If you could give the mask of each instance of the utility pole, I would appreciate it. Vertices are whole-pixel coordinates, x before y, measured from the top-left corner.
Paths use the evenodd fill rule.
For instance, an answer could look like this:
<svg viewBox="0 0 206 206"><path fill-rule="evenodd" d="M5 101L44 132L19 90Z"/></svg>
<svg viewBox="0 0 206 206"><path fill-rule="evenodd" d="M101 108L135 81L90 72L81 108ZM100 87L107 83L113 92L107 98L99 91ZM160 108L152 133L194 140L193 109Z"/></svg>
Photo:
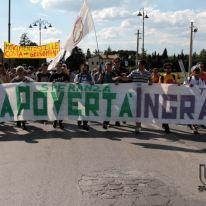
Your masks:
<svg viewBox="0 0 206 206"><path fill-rule="evenodd" d="M140 36L141 32L140 34L139 30L138 28L136 35L137 35L137 46L136 50L137 48L136 53L136 68L138 64L139 50L139 40L141 39Z"/></svg>
<svg viewBox="0 0 206 206"><path fill-rule="evenodd" d="M193 50L193 33L197 32L199 30L195 27L194 26L194 22L191 22L191 25L190 30L191 28L190 33L190 45L189 60L189 66L188 71L190 75L192 64Z"/></svg>
<svg viewBox="0 0 206 206"><path fill-rule="evenodd" d="M193 49L193 29L194 25L192 21L191 23L191 27L189 28L191 28L190 35L190 46L189 61L189 68L188 69L189 73L190 73L192 65L192 61Z"/></svg>
<svg viewBox="0 0 206 206"><path fill-rule="evenodd" d="M11 0L9 0L8 11L8 41L10 44L11 38Z"/></svg>

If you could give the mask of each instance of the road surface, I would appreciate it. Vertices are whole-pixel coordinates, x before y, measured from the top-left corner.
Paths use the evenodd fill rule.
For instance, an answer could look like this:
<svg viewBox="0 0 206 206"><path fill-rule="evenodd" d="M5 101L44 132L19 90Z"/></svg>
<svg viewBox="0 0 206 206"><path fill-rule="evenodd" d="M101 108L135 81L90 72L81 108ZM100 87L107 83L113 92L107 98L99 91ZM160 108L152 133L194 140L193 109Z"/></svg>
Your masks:
<svg viewBox="0 0 206 206"><path fill-rule="evenodd" d="M198 186L204 185L200 182L199 175L199 164L206 164L206 130L201 129L201 135L197 136L193 135L189 129L185 126L178 125L178 126L173 125L171 134L165 135L160 126L148 125L143 125L143 131L138 135L134 135L132 125L123 125L119 128L112 126L106 131L97 123L90 123L90 132L84 131L78 128L75 122L67 122L65 126L65 130L53 129L51 124L43 125L45 124L34 122L28 122L28 132L15 127L13 123L7 123L0 126L0 206L119 206L132 206L136 205L145 206L163 205L176 206L190 205L193 206L206 205L206 192L198 192Z"/></svg>

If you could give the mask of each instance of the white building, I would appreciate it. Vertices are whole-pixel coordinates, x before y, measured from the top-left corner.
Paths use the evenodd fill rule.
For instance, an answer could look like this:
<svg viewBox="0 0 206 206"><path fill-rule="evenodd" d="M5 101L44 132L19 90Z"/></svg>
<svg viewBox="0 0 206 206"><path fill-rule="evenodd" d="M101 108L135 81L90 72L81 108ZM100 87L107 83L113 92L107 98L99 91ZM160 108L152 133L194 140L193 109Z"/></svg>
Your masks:
<svg viewBox="0 0 206 206"><path fill-rule="evenodd" d="M100 65L104 65L107 61L111 61L111 62L116 58L119 56L116 54L112 55L108 55L100 54L101 55L96 55L88 59L88 62L90 70L92 70L96 67L98 67Z"/></svg>

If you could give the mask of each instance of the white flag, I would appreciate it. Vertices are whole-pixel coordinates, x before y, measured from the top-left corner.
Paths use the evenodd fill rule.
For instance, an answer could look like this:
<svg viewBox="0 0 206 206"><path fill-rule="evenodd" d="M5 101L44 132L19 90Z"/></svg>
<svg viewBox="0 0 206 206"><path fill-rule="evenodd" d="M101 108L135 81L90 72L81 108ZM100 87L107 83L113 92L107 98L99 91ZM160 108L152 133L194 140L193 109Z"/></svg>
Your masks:
<svg viewBox="0 0 206 206"><path fill-rule="evenodd" d="M84 0L78 17L74 25L73 30L66 42L63 48L67 52L66 54L66 58L68 58L71 54L72 51L78 44L87 34L93 30L94 26L93 19L88 7L87 0ZM59 53L50 64L48 68L48 70L49 70L53 69L56 65L58 61L60 61L63 56L64 52L65 51L60 51Z"/></svg>
<svg viewBox="0 0 206 206"><path fill-rule="evenodd" d="M77 45L87 34L93 30L93 20L90 12L89 9L87 2L87 0L84 0L83 4L80 11L79 15L74 25L73 30L65 44L64 48L67 52L71 53L72 49L77 46Z"/></svg>
<svg viewBox="0 0 206 206"><path fill-rule="evenodd" d="M64 50L60 50L56 57L55 57L49 65L48 68L48 70L51 70L55 68L57 64L62 58L64 54Z"/></svg>

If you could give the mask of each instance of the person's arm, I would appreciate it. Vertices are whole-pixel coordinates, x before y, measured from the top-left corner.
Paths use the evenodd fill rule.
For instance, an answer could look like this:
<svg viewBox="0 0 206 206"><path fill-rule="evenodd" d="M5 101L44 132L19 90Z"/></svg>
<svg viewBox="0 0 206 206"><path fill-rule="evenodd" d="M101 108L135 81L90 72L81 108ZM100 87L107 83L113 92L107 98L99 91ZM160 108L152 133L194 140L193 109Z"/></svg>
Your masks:
<svg viewBox="0 0 206 206"><path fill-rule="evenodd" d="M153 82L151 75L148 81L148 85L152 85L153 83Z"/></svg>
<svg viewBox="0 0 206 206"><path fill-rule="evenodd" d="M52 74L49 79L49 82L53 82L54 78L54 74Z"/></svg>
<svg viewBox="0 0 206 206"><path fill-rule="evenodd" d="M10 83L11 80L9 75L7 73L6 76L6 82L4 83Z"/></svg>
<svg viewBox="0 0 206 206"><path fill-rule="evenodd" d="M188 82L190 87L193 87L194 85L192 77L188 77Z"/></svg>
<svg viewBox="0 0 206 206"><path fill-rule="evenodd" d="M65 74L65 80L66 82L70 82L70 76L67 74Z"/></svg>
<svg viewBox="0 0 206 206"><path fill-rule="evenodd" d="M23 82L27 83L34 82L34 80L32 78L28 77L24 77Z"/></svg>
<svg viewBox="0 0 206 206"><path fill-rule="evenodd" d="M40 75L40 73L38 73L37 76L37 82L41 82Z"/></svg>
<svg viewBox="0 0 206 206"><path fill-rule="evenodd" d="M79 82L79 77L78 79L79 75L77 74L74 79L74 83L78 84Z"/></svg>
<svg viewBox="0 0 206 206"><path fill-rule="evenodd" d="M163 82L163 78L164 78L161 74L159 78L159 83L162 84Z"/></svg>
<svg viewBox="0 0 206 206"><path fill-rule="evenodd" d="M130 75L126 76L119 76L115 78L117 79L113 81L117 81L121 80L127 82L132 80L130 76Z"/></svg>
<svg viewBox="0 0 206 206"><path fill-rule="evenodd" d="M96 84L95 83L94 79L92 75L90 75L91 79L90 84L92 85Z"/></svg>
<svg viewBox="0 0 206 206"><path fill-rule="evenodd" d="M103 83L103 77L104 79L103 74L104 73L100 73L99 77L97 81L100 85L101 84Z"/></svg>

